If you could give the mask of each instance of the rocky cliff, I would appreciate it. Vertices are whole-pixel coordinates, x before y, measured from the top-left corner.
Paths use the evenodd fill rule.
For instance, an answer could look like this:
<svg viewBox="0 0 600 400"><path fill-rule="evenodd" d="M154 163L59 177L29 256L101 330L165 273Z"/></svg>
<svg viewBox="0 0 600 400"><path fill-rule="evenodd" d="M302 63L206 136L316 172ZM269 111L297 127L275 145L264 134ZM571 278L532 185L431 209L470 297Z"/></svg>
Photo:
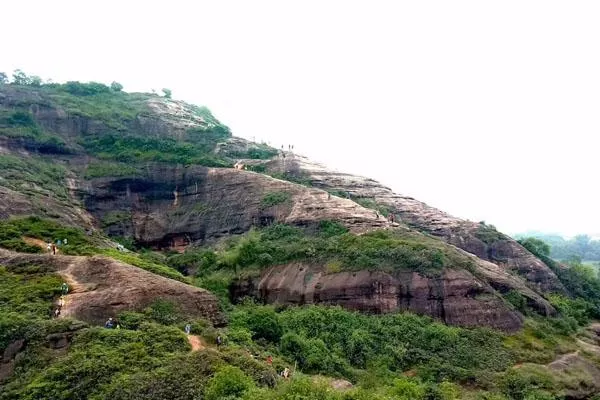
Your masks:
<svg viewBox="0 0 600 400"><path fill-rule="evenodd" d="M484 224L459 219L415 199L395 193L390 189L371 179L335 171L297 155L288 153L287 157L279 157L265 163L267 170L298 177L310 181L312 185L334 193L339 193L357 201L368 200L396 215L401 222L417 230L433 235L482 259L496 264L525 278L530 285L537 290L563 292L564 289L555 274L541 261L534 256L513 239Z"/></svg>
<svg viewBox="0 0 600 400"><path fill-rule="evenodd" d="M458 219L414 199L397 194L373 180L336 172L291 153L284 153L234 137L207 110L148 94L100 93L93 104L86 95L64 91L62 87L30 88L5 85L0 88L0 165L3 171L0 181L0 218L33 214L56 218L67 224L103 230L108 235L131 237L139 244L159 249L174 248L178 250L277 222L309 227L325 220L338 221L356 233L380 229L407 229L424 233L463 250L473 261L473 271L449 269L435 279L414 273L388 274L366 270L354 273L322 274L322 267L296 264L273 267L256 280L246 282L238 287L235 295L250 294L267 301L341 304L347 307L372 312L410 310L439 318L449 323L469 326L487 325L510 331L520 327L521 317L499 296L514 290L521 294L532 308L545 315L556 312L543 297L547 291L564 291L553 271L513 240L488 226ZM115 279L120 279L123 266L100 259L86 260L92 285L109 278L102 273L110 267ZM130 292L143 297L168 293L146 292L145 286L158 289L150 279L134 290L136 277L128 282ZM118 294L94 292L86 294L92 304ZM168 292L183 302L185 292L171 285ZM76 315L95 320L92 310L72 310ZM396 222L388 222L381 209L400 217ZM71 269L83 275L85 270L70 262ZM309 270L313 277L308 285L304 281ZM241 169L231 167L237 162L244 164Z"/></svg>

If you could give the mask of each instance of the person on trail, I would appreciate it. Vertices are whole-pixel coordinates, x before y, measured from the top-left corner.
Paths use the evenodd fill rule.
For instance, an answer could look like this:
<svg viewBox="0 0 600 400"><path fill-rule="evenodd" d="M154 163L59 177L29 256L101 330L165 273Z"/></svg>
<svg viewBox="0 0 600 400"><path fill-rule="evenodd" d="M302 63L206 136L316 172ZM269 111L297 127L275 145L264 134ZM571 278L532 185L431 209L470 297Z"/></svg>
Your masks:
<svg viewBox="0 0 600 400"><path fill-rule="evenodd" d="M64 245L67 245L68 242L66 238L64 239L63 240Z"/></svg>
<svg viewBox="0 0 600 400"><path fill-rule="evenodd" d="M52 254L55 255L56 255L56 246L53 242L51 246Z"/></svg>
<svg viewBox="0 0 600 400"><path fill-rule="evenodd" d="M282 372L282 376L284 379L288 379L289 377L289 372L290 372L289 368L286 367Z"/></svg>
<svg viewBox="0 0 600 400"><path fill-rule="evenodd" d="M219 348L223 343L222 337L219 334L216 339L216 343Z"/></svg>
<svg viewBox="0 0 600 400"><path fill-rule="evenodd" d="M59 238L56 242L57 246L61 246L62 244L62 242Z"/></svg>
<svg viewBox="0 0 600 400"><path fill-rule="evenodd" d="M46 247L49 254L50 253L52 252L52 243L48 242Z"/></svg>
<svg viewBox="0 0 600 400"><path fill-rule="evenodd" d="M395 222L395 218L393 213L390 213L389 216L389 220L392 224L393 223Z"/></svg>
<svg viewBox="0 0 600 400"><path fill-rule="evenodd" d="M266 361L268 365L272 365L273 360L271 355L268 356Z"/></svg>
<svg viewBox="0 0 600 400"><path fill-rule="evenodd" d="M115 325L112 317L111 317L106 321L105 326L105 328L109 329L113 329Z"/></svg>
<svg viewBox="0 0 600 400"><path fill-rule="evenodd" d="M189 335L190 335L191 331L191 326L189 323L185 325L185 329L184 329L186 334Z"/></svg>
<svg viewBox="0 0 600 400"><path fill-rule="evenodd" d="M54 312L54 317L57 318L59 317L60 313L60 309L58 308L56 308Z"/></svg>
<svg viewBox="0 0 600 400"><path fill-rule="evenodd" d="M60 296L59 300L58 301L58 305L61 310L62 308L63 307L65 303L64 296Z"/></svg>
<svg viewBox="0 0 600 400"><path fill-rule="evenodd" d="M63 282L61 286L61 291L63 295L69 294L68 293L69 291L69 287L67 283L65 282Z"/></svg>

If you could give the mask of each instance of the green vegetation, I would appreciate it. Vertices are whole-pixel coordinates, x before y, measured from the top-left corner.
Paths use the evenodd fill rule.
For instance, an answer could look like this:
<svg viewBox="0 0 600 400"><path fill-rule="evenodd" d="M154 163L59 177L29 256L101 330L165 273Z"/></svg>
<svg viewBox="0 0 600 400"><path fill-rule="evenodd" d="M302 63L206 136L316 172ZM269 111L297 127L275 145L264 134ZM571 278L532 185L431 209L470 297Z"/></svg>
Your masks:
<svg viewBox="0 0 600 400"><path fill-rule="evenodd" d="M550 254L547 255L554 259L566 261L586 260L587 261L600 261L600 240L594 240L588 235L583 234L574 236L568 240L558 235L547 234L536 232L529 234L520 234L515 236L520 239L536 239L542 241L550 246Z"/></svg>
<svg viewBox="0 0 600 400"><path fill-rule="evenodd" d="M387 206L379 204L375 201L371 199L365 198L358 198L353 200L365 208L369 208L374 210L385 217L389 216L391 212L391 209Z"/></svg>
<svg viewBox="0 0 600 400"><path fill-rule="evenodd" d="M539 239L533 238L524 238L519 241L522 245L548 265L556 274L571 296L570 298L557 295L551 297L554 306L561 311L565 318L571 318L577 320L578 323L583 324L592 319L600 318L600 275L594 268L584 265L577 259L570 262L566 265L562 265L550 258L551 250L550 246Z"/></svg>
<svg viewBox="0 0 600 400"><path fill-rule="evenodd" d="M125 211L109 211L101 220L103 227L108 227L113 225L117 225L131 220L131 212Z"/></svg>
<svg viewBox="0 0 600 400"><path fill-rule="evenodd" d="M37 217L26 217L0 221L0 247L11 249L16 251L38 253L46 250L39 247L27 244L22 238L27 237L34 238L44 241L44 243L68 240L68 244L61 246L60 251L65 254L88 254L92 249L93 244L91 239L80 229L66 226L57 222Z"/></svg>
<svg viewBox="0 0 600 400"><path fill-rule="evenodd" d="M279 152L275 149L265 145L257 145L257 147L252 147L247 150L242 152L238 151L233 151L227 152L227 155L232 158L251 159L267 160L275 157Z"/></svg>
<svg viewBox="0 0 600 400"><path fill-rule="evenodd" d="M309 187L312 186L312 180L310 177L303 174L284 172L282 173L278 172L266 173L268 175L274 178L287 181Z"/></svg>
<svg viewBox="0 0 600 400"><path fill-rule="evenodd" d="M52 163L42 158L34 157L30 157L26 160L21 158L10 155L0 155L0 169L3 173L0 177L0 183L4 186L21 193L39 195L52 195L59 199L68 199L68 190L65 183L67 170L59 164Z"/></svg>
<svg viewBox="0 0 600 400"><path fill-rule="evenodd" d="M451 247L431 238L412 232L375 231L360 235L349 233L346 228L334 222L323 220L315 230L310 228L304 229L282 224L276 224L261 230L256 230L237 238L233 238L216 250L204 249L170 257L168 263L179 270L192 269L198 271L197 275L202 277L222 270L235 271L254 271L264 267L294 261L301 261L323 265L331 261L339 262L340 270L358 270L365 269L390 271L403 270L417 271L430 275L437 275L444 267L472 269L472 261Z"/></svg>
<svg viewBox="0 0 600 400"><path fill-rule="evenodd" d="M128 164L123 163L103 161L92 161L87 167L85 174L85 178L112 177L133 176L137 176L141 169Z"/></svg>
<svg viewBox="0 0 600 400"><path fill-rule="evenodd" d="M147 258L137 253L129 252L124 252L114 249L96 249L95 252L123 262L146 270L153 273L172 279L188 283L188 279L176 270Z"/></svg>
<svg viewBox="0 0 600 400"><path fill-rule="evenodd" d="M285 203L289 202L291 198L290 193L282 191L277 192L271 192L266 194L261 201L261 207L266 208Z"/></svg>
<svg viewBox="0 0 600 400"><path fill-rule="evenodd" d="M44 243L67 239L68 244L60 246L59 251L64 254L71 255L88 255L101 254L159 275L184 282L188 282L188 279L175 269L169 267L163 264L149 253L122 252L112 248L101 247L97 237L87 235L83 230L67 226L54 221L37 217L27 217L23 218L16 218L0 222L0 247L22 252L35 253L40 253L46 250L38 246L27 244L22 238L28 237L44 241Z"/></svg>
<svg viewBox="0 0 600 400"><path fill-rule="evenodd" d="M482 221L479 224L478 228L475 233L475 236L485 243L488 244L492 244L497 241L504 239L505 237L503 234L497 231L494 225L489 225Z"/></svg>

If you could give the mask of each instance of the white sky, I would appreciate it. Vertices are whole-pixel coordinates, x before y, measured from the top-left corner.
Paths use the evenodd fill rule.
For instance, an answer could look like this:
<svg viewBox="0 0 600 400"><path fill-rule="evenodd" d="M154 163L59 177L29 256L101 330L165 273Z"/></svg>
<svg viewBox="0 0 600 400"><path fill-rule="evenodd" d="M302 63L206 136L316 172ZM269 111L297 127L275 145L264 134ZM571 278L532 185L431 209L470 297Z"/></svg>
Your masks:
<svg viewBox="0 0 600 400"><path fill-rule="evenodd" d="M130 1L51 1L3 0L0 9L0 71L10 72L16 68L57 81L74 80L119 81L130 91L170 88L175 98L207 106L239 136L266 140L276 146L294 144L297 151L337 169L374 177L400 193L412 196L458 216L476 221L484 220L509 233L534 229L572 234L600 232L598 176L598 136L600 120L600 1L348 1Z"/></svg>

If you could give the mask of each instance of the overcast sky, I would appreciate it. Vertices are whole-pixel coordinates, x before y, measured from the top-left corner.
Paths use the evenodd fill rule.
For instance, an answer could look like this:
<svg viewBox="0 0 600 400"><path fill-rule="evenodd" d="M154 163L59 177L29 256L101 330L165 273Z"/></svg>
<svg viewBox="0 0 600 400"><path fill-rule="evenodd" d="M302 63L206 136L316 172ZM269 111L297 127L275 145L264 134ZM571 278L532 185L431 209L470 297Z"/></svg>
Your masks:
<svg viewBox="0 0 600 400"><path fill-rule="evenodd" d="M294 144L297 151L337 169L373 177L396 190L463 218L491 223L509 233L533 229L567 234L600 232L598 170L600 110L600 2L596 1L326 1L118 1L2 0L0 31L0 71L10 72L16 68L57 81L73 80L120 81L128 92L170 87L174 98L208 106L238 136L265 140L276 146Z"/></svg>

